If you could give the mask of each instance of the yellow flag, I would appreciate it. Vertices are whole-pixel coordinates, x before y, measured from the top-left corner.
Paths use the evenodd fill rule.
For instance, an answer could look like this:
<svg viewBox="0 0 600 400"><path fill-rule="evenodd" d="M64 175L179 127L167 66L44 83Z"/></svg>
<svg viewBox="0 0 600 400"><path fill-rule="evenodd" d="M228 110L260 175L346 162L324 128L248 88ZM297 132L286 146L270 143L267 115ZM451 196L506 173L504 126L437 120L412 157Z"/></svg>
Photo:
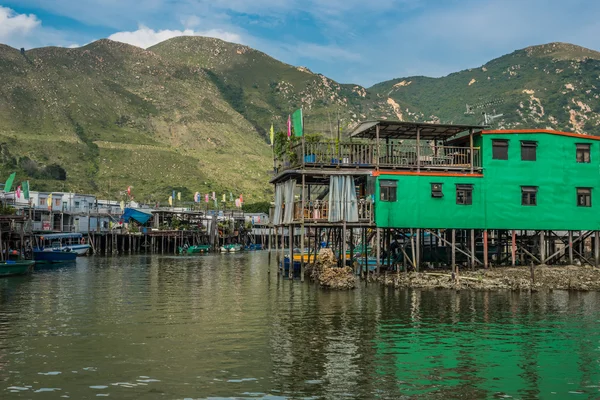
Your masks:
<svg viewBox="0 0 600 400"><path fill-rule="evenodd" d="M274 128L273 124L271 124L270 133L270 143L272 147L274 144Z"/></svg>
<svg viewBox="0 0 600 400"><path fill-rule="evenodd" d="M52 194L49 194L46 201L48 207L51 207L52 205Z"/></svg>
<svg viewBox="0 0 600 400"><path fill-rule="evenodd" d="M226 202L226 196L227 195L223 194L222 201L225 202Z"/></svg>
<svg viewBox="0 0 600 400"><path fill-rule="evenodd" d="M170 206L174 205L173 204L173 200L172 196L169 196L169 197L168 201Z"/></svg>
<svg viewBox="0 0 600 400"><path fill-rule="evenodd" d="M178 200L180 201L181 199L181 192L178 192L177 195Z"/></svg>
<svg viewBox="0 0 600 400"><path fill-rule="evenodd" d="M125 202L122 200L121 199L120 206L121 210L124 211L125 206Z"/></svg>

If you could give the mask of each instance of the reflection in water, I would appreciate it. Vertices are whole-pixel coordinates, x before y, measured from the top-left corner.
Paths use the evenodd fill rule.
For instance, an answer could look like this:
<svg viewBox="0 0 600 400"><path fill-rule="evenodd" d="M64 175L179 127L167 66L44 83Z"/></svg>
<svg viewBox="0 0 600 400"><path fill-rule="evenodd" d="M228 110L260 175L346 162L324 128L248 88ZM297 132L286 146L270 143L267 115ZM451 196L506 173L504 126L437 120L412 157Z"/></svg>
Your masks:
<svg viewBox="0 0 600 400"><path fill-rule="evenodd" d="M171 399L226 398L396 398L532 398L600 397L600 294L567 292L521 293L396 290L367 284L352 292L327 292L308 283L290 282L267 274L266 253L199 256L195 257L146 256L80 259L76 266L43 271L32 276L0 280L0 395L2 399L35 397L34 392L49 392L55 397L88 398L107 395L117 398Z"/></svg>

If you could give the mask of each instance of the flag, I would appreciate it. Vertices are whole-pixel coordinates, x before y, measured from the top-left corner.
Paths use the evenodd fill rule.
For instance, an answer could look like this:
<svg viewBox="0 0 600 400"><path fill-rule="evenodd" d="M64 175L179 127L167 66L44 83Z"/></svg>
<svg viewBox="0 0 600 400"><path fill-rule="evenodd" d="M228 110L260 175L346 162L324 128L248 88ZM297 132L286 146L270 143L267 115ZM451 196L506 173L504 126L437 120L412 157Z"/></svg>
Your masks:
<svg viewBox="0 0 600 400"><path fill-rule="evenodd" d="M23 195L24 199L29 200L30 196L29 191L29 181L25 181L23 182L22 183L22 187Z"/></svg>
<svg viewBox="0 0 600 400"><path fill-rule="evenodd" d="M241 193L239 198L241 203L243 203L243 196Z"/></svg>
<svg viewBox="0 0 600 400"><path fill-rule="evenodd" d="M10 192L15 178L16 174L17 173L13 172L6 181L4 188L4 192L6 193Z"/></svg>
<svg viewBox="0 0 600 400"><path fill-rule="evenodd" d="M21 186L18 186L16 189L16 198L20 199L21 195L20 197L21 193Z"/></svg>
<svg viewBox="0 0 600 400"><path fill-rule="evenodd" d="M226 196L227 195L223 194L222 199L223 202L226 202Z"/></svg>
<svg viewBox="0 0 600 400"><path fill-rule="evenodd" d="M176 193L174 189L172 192L172 197L171 195L172 201L176 198Z"/></svg>
<svg viewBox="0 0 600 400"><path fill-rule="evenodd" d="M200 193L198 192L196 192L194 196L194 202L199 203L200 201Z"/></svg>
<svg viewBox="0 0 600 400"><path fill-rule="evenodd" d="M292 130L292 126L291 117L289 114L287 124L287 135L289 139L291 136Z"/></svg>
<svg viewBox="0 0 600 400"><path fill-rule="evenodd" d="M46 201L48 208L50 209L52 205L52 194L49 194Z"/></svg>
<svg viewBox="0 0 600 400"><path fill-rule="evenodd" d="M127 193L130 197L131 195L131 186L128 186L127 189Z"/></svg>
<svg viewBox="0 0 600 400"><path fill-rule="evenodd" d="M274 128L273 124L271 124L270 133L270 143L272 147L274 144Z"/></svg>
<svg viewBox="0 0 600 400"><path fill-rule="evenodd" d="M229 194L230 200L228 201L233 202L234 201L233 196L234 195L230 192Z"/></svg>
<svg viewBox="0 0 600 400"><path fill-rule="evenodd" d="M177 198L180 202L181 200L181 192L178 192L177 194Z"/></svg>
<svg viewBox="0 0 600 400"><path fill-rule="evenodd" d="M297 109L292 115L293 127L294 133L296 137L302 137L303 135L303 120L302 109Z"/></svg>
<svg viewBox="0 0 600 400"><path fill-rule="evenodd" d="M212 194L212 199L216 201L216 192L213 191Z"/></svg>
<svg viewBox="0 0 600 400"><path fill-rule="evenodd" d="M171 207L173 204L173 197L171 196L168 198L168 202Z"/></svg>
<svg viewBox="0 0 600 400"><path fill-rule="evenodd" d="M122 200L121 199L120 205L121 211L124 211L125 206L125 202Z"/></svg>
<svg viewBox="0 0 600 400"><path fill-rule="evenodd" d="M207 192L205 195L205 202L208 203L209 201L209 195Z"/></svg>

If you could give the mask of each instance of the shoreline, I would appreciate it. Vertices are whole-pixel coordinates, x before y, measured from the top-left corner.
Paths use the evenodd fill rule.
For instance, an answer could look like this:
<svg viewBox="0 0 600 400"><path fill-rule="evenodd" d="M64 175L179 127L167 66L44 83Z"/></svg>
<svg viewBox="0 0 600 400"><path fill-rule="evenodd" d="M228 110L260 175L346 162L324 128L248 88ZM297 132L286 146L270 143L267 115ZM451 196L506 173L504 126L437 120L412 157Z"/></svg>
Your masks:
<svg viewBox="0 0 600 400"><path fill-rule="evenodd" d="M589 266L558 266L538 265L533 268L533 275L531 267L497 267L484 270L460 270L455 280L450 270L433 270L429 272L404 272L381 275L375 278L381 284L398 288L445 289L465 289L486 291L491 290L533 291L556 290L600 291L600 268Z"/></svg>

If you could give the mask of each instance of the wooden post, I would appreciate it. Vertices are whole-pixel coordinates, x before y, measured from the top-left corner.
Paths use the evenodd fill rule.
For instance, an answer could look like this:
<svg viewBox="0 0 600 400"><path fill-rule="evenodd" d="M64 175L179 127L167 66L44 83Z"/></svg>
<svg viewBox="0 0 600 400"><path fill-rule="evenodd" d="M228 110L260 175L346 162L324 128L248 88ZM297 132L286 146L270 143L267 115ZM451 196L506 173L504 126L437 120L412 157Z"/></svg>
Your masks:
<svg viewBox="0 0 600 400"><path fill-rule="evenodd" d="M469 131L469 139L470 159L470 172L473 173L474 171L474 158L473 139L473 128L470 128Z"/></svg>
<svg viewBox="0 0 600 400"><path fill-rule="evenodd" d="M305 209L306 203L305 194L306 196L305 189L305 175L303 172L302 176L301 203L301 213L302 211L301 220L300 244L301 266L300 274L301 276L301 282L304 282L304 274L305 266L304 255L305 223ZM303 164L304 162L304 134L303 137Z"/></svg>
<svg viewBox="0 0 600 400"><path fill-rule="evenodd" d="M594 241L594 245L595 263L596 267L599 267L600 265L600 233L599 231L595 231Z"/></svg>
<svg viewBox="0 0 600 400"><path fill-rule="evenodd" d="M568 233L568 246L569 256L568 254L569 260L569 264L572 265L573 265L574 260L573 253L573 231L569 230Z"/></svg>
<svg viewBox="0 0 600 400"><path fill-rule="evenodd" d="M381 253L380 249L381 233L381 229L380 228L376 228L376 258L377 256L376 265L376 269L378 276L380 272L380 261Z"/></svg>
<svg viewBox="0 0 600 400"><path fill-rule="evenodd" d="M288 246L289 244L289 256L290 264L289 271L289 279L293 279L294 265L294 254L293 250L294 244L294 226L290 224L288 227L289 241Z"/></svg>
<svg viewBox="0 0 600 400"><path fill-rule="evenodd" d="M511 250L511 263L512 267L515 267L516 263L516 230L512 230Z"/></svg>
<svg viewBox="0 0 600 400"><path fill-rule="evenodd" d="M420 264L421 258L420 259L421 253L421 230L419 227L416 231L416 237L415 262L415 268L416 272L419 272L420 268Z"/></svg>
<svg viewBox="0 0 600 400"><path fill-rule="evenodd" d="M342 267L346 267L346 257L347 245L346 240L347 228L345 218L345 216L344 216L342 228L342 245L341 249L342 257Z"/></svg>
<svg viewBox="0 0 600 400"><path fill-rule="evenodd" d="M456 230L452 228L451 235L451 268L453 273L455 272L456 268Z"/></svg>
<svg viewBox="0 0 600 400"><path fill-rule="evenodd" d="M415 268L415 272L416 270L416 259L417 261L416 253L414 235L414 231L411 227L410 232L411 249L412 263Z"/></svg>
<svg viewBox="0 0 600 400"><path fill-rule="evenodd" d="M475 236L475 230L471 228L470 237L471 259L471 270L475 270L476 259L476 255Z"/></svg>
<svg viewBox="0 0 600 400"><path fill-rule="evenodd" d="M540 260L541 264L545 264L546 260L546 249L545 236L545 232L543 229L540 233L539 237L540 243Z"/></svg>
<svg viewBox="0 0 600 400"><path fill-rule="evenodd" d="M376 155L375 164L376 170L379 170L380 156L380 127L378 123L376 126ZM338 145L339 147L339 142ZM339 161L338 164L339 166Z"/></svg>
<svg viewBox="0 0 600 400"><path fill-rule="evenodd" d="M483 249L484 255L483 253L484 264L484 268L487 269L488 267L488 232L486 228L484 231L483 229Z"/></svg>
<svg viewBox="0 0 600 400"><path fill-rule="evenodd" d="M416 143L416 147L417 167L417 172L421 171L420 170L421 161L420 158L421 153L420 144L420 137L421 127L417 127ZM417 263L416 269L418 270L418 265Z"/></svg>

